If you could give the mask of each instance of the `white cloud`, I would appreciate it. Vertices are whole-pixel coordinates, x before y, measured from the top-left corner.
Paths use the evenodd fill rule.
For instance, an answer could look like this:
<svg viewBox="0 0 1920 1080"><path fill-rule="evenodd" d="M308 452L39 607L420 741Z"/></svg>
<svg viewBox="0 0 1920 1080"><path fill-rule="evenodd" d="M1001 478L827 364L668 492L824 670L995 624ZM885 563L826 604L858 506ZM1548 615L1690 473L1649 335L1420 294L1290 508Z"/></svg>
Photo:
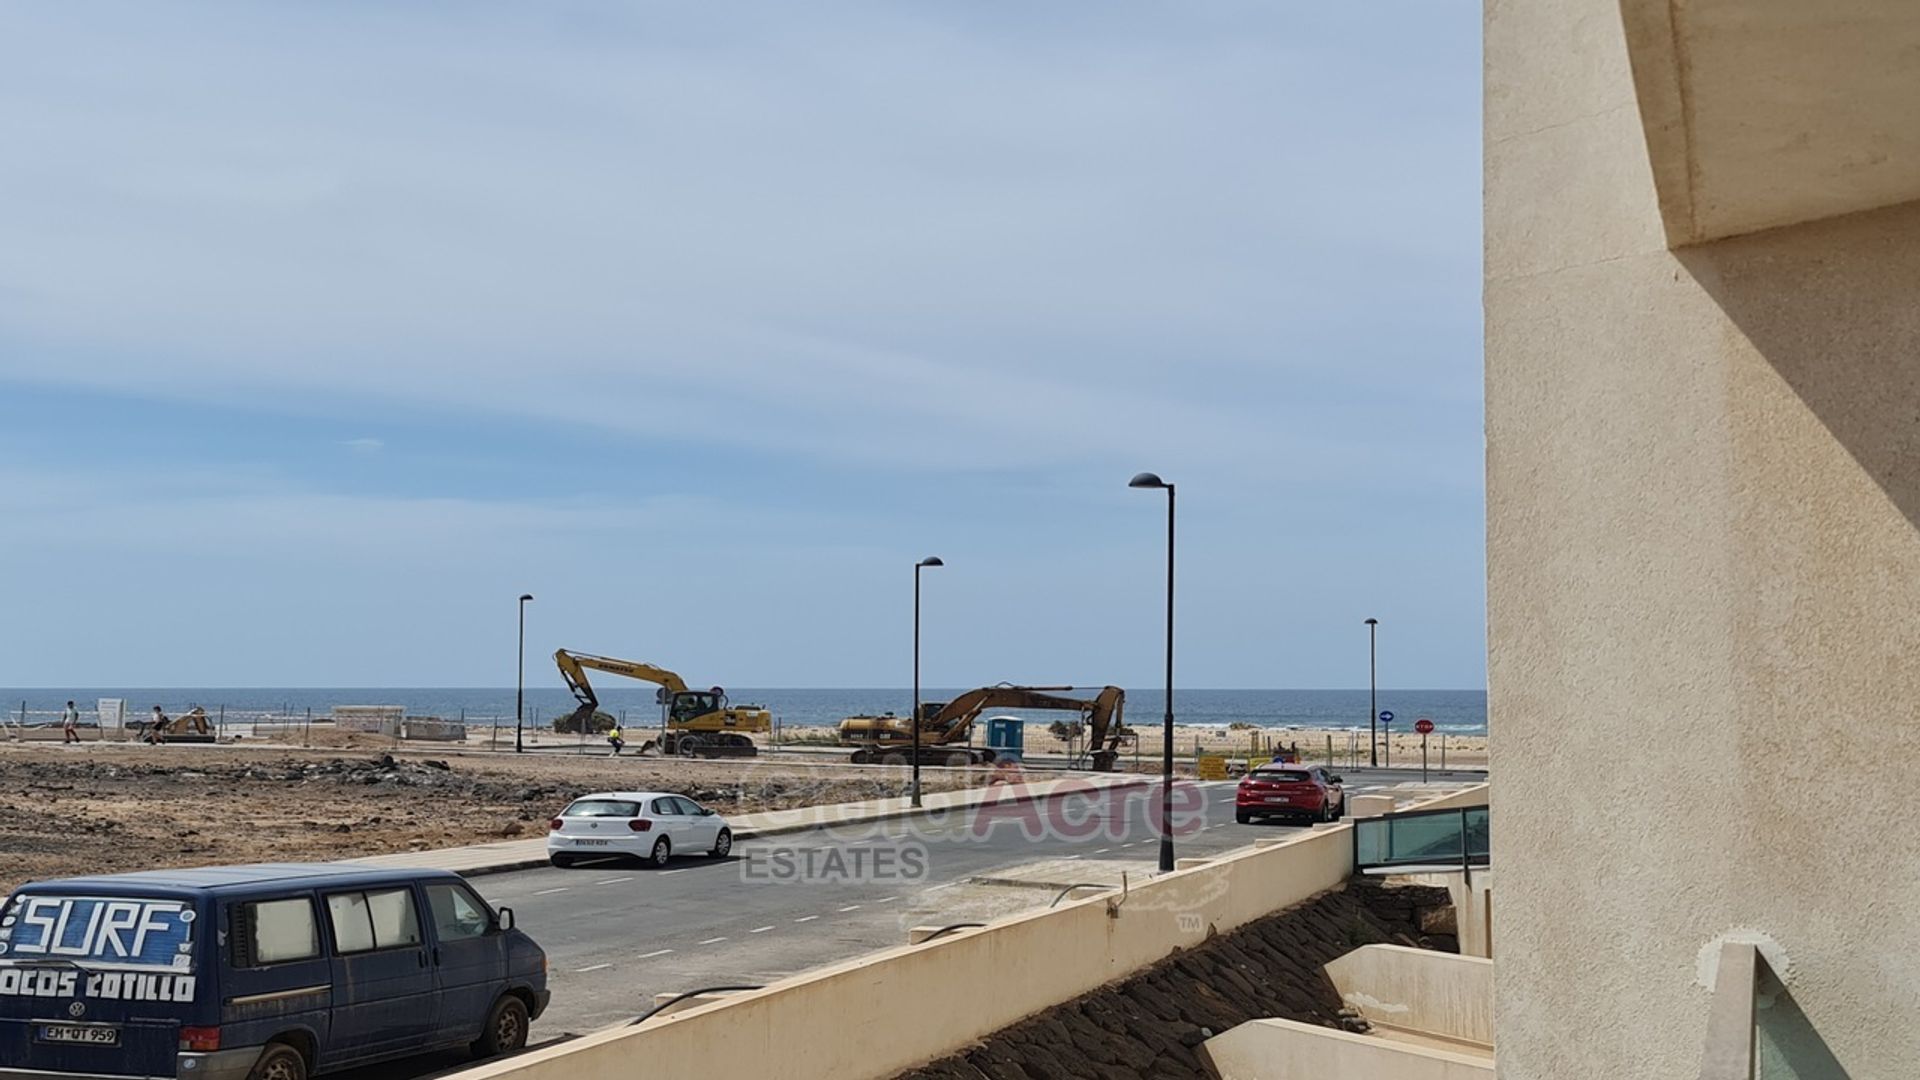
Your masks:
<svg viewBox="0 0 1920 1080"><path fill-rule="evenodd" d="M342 441L341 445L357 455L372 455L381 452L385 447L385 440L375 437L358 437Z"/></svg>

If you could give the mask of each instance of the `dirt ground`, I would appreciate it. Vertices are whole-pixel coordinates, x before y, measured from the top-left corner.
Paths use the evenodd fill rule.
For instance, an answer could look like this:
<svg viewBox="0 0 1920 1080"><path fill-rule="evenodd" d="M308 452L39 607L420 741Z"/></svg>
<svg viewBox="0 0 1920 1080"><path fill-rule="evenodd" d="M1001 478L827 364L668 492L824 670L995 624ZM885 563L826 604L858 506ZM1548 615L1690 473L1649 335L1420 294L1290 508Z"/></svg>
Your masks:
<svg viewBox="0 0 1920 1080"><path fill-rule="evenodd" d="M681 793L727 814L905 794L905 772L774 760L722 761L563 755L388 755L379 749L110 744L0 744L0 895L22 881L72 875L215 863L327 860L543 835L546 821L575 795L599 789L657 790ZM923 790L947 790L967 785L967 776L937 771L923 774Z"/></svg>

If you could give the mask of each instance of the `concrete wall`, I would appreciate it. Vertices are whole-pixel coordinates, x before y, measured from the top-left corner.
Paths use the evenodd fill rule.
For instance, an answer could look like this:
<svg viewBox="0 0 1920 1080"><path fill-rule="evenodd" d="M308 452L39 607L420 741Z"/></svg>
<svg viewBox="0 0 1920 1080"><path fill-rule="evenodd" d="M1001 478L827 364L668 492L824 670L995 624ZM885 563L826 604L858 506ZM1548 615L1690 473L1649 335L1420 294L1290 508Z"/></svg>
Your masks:
<svg viewBox="0 0 1920 1080"><path fill-rule="evenodd" d="M460 1073L466 1080L631 1080L638 1062L651 1076L777 1076L784 1080L848 1080L886 1076L944 1055L1029 1015L1146 967L1170 953L1339 885L1351 875L1351 830L1343 825L1304 833L1291 843L1250 850L1135 885L1111 915L1111 893L1012 918L984 930L959 932L928 944L882 951L630 1029L616 1029ZM872 1022L875 1017L899 1018L901 1022Z"/></svg>
<svg viewBox="0 0 1920 1080"><path fill-rule="evenodd" d="M1786 992L1760 1022L1800 1076L1908 1076L1920 1060L1920 1025L1891 1022L1920 997L1920 831L1902 826L1920 759L1920 618L1920 207L1910 204L1669 251L1653 172L1685 183L1686 161L1651 160L1615 0L1489 0L1486 6L1486 281L1490 695L1500 951L1496 979L1500 1075L1507 1078L1684 1077L1698 1072L1708 1001L1695 961L1723 933L1748 928L1776 940L1787 959ZM1884 19L1912 21L1920 8L1872 4ZM1912 99L1886 122L1914 124ZM1719 0L1707 6L1737 18L1740 4Z"/></svg>
<svg viewBox="0 0 1920 1080"><path fill-rule="evenodd" d="M1207 1041L1204 1049L1215 1072L1223 1080L1489 1080L1496 1075L1493 1063L1483 1058L1441 1050L1409 1046L1285 1020L1253 1020Z"/></svg>
<svg viewBox="0 0 1920 1080"><path fill-rule="evenodd" d="M1365 945L1326 965L1326 972L1343 999L1374 1024L1434 1035L1487 1048L1493 1047L1493 963L1484 959L1392 945Z"/></svg>

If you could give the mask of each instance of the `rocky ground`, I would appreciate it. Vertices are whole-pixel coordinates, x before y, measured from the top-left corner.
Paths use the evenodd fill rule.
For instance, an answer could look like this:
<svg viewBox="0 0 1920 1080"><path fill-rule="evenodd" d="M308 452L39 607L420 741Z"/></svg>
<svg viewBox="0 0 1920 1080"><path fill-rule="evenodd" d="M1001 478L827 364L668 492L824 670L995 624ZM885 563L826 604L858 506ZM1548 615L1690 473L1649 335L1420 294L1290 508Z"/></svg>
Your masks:
<svg viewBox="0 0 1920 1080"><path fill-rule="evenodd" d="M558 755L478 755L442 757L334 750L246 749L200 745L93 744L78 748L31 744L0 748L0 895L23 880L173 866L270 861L327 860L543 835L546 821L574 795L598 789L659 790L680 793L728 814L904 794L905 770L860 769L759 759L743 762ZM929 771L922 784L928 792L965 786L964 776Z"/></svg>
<svg viewBox="0 0 1920 1080"><path fill-rule="evenodd" d="M1364 944L1383 943L1456 950L1452 935L1423 935L1421 913L1446 908L1446 891L1421 887L1385 888L1375 879L1362 879L1184 951L1138 975L1103 988L996 1033L970 1049L902 1075L901 1080L1205 1080L1213 1075L1200 1054L1205 1040L1253 1018L1275 1017L1362 1032L1366 1023L1344 1005L1323 969L1325 964Z"/></svg>

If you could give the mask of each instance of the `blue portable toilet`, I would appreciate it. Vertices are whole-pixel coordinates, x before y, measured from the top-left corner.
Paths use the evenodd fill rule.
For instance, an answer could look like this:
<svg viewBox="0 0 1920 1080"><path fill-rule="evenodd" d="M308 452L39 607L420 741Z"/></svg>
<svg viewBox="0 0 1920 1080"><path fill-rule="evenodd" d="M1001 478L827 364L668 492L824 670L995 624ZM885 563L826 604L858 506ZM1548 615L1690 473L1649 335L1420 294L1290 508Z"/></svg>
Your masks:
<svg viewBox="0 0 1920 1080"><path fill-rule="evenodd" d="M1024 751L1024 731L1025 721L1017 717L1000 716L991 718L987 721L988 735L988 748L993 751L995 760L1023 761Z"/></svg>

